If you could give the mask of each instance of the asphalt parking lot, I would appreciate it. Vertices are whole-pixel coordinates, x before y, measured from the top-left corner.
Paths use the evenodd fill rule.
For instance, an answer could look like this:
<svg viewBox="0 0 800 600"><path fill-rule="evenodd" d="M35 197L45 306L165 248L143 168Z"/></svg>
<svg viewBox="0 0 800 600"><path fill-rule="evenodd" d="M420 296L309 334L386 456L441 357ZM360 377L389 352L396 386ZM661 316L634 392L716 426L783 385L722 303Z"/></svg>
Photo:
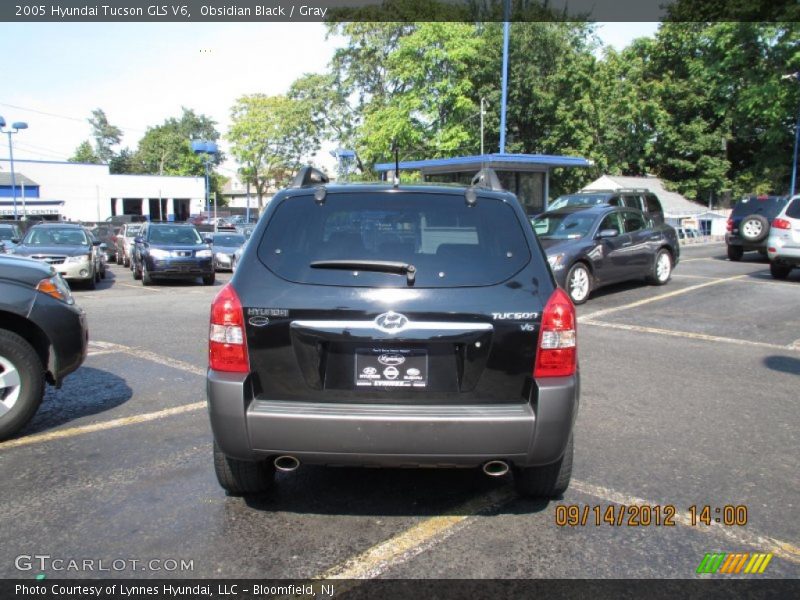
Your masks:
<svg viewBox="0 0 800 600"><path fill-rule="evenodd" d="M0 493L0 576L29 578L41 572L53 577L478 578L720 578L724 575L695 575L705 553L773 553L764 573L728 577L800 577L800 479L798 471L800 408L800 269L783 282L772 281L766 261L753 254L740 263L726 261L724 244L687 246L671 282L662 288L635 283L603 289L579 309L579 345L582 386L572 485L561 501L537 502L517 497L508 478L491 479L477 471L351 469L306 467L279 476L274 494L252 500L226 497L214 478L204 384L208 311L211 298L230 276L220 273L214 287L174 283L145 288L116 264L95 291L75 290L76 301L87 310L92 344L86 363L57 390L49 389L38 415L17 438L0 444L0 463L4 484ZM629 525L629 519L596 525L593 515L631 505L675 506L674 525ZM128 561L123 570L99 573L91 570L55 571L51 564L20 569L19 555L38 555L66 560ZM746 525L719 525L726 505L747 506ZM587 521L574 526L556 524L563 505L576 505ZM692 521L689 508L710 506L711 525ZM191 561L191 569L167 569L171 561Z"/></svg>

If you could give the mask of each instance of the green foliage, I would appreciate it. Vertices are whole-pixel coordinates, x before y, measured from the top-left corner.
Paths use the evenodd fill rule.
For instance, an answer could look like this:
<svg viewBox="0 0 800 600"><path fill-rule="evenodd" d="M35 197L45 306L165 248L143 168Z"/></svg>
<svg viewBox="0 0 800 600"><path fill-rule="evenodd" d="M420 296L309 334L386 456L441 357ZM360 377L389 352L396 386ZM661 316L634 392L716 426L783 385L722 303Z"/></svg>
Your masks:
<svg viewBox="0 0 800 600"><path fill-rule="evenodd" d="M114 155L114 151L112 147L117 145L121 142L122 136L122 132L120 128L109 123L106 114L102 109L99 108L92 111L92 117L88 120L92 127L92 135L95 141L95 154L102 163L109 163Z"/></svg>
<svg viewBox="0 0 800 600"><path fill-rule="evenodd" d="M218 141L220 135L215 126L215 122L207 116L196 114L193 110L182 107L181 118L168 118L163 124L148 128L144 136L139 142L134 159L136 172L164 175L203 176L205 171L204 162L205 158L192 152L191 140ZM225 159L220 152L210 158L209 162L214 165L218 165Z"/></svg>
<svg viewBox="0 0 800 600"><path fill-rule="evenodd" d="M68 159L69 162L78 163L83 163L98 164L101 162L95 153L91 143L87 140L85 140L77 147L72 157Z"/></svg>
<svg viewBox="0 0 800 600"><path fill-rule="evenodd" d="M272 181L279 185L286 184L306 159L319 149L319 132L315 128L309 103L283 96L267 96L260 93L239 97L231 111L232 122L227 138L231 145L231 152L240 164L240 174L255 187L259 202L259 208L263 207L263 196Z"/></svg>
<svg viewBox="0 0 800 600"><path fill-rule="evenodd" d="M788 186L794 129L800 98L800 85L795 81L781 81L781 75L800 69L799 23L789 19L778 22L705 22L696 15L742 11L749 18L766 14L765 20L786 17L799 9L791 2L724 3L713 1L701 6L680 0L669 9L676 22L664 23L654 37L637 40L620 52L606 48L600 57L593 25L585 22L515 22L511 24L506 152L578 155L593 160L594 169L556 169L551 180L551 194L575 190L602 173L629 175L655 174L684 195L704 202L756 191L785 192ZM402 17L415 0L395 0L384 5L384 9L397 11L397 22L360 22L328 24L329 33L345 38L345 44L335 52L328 74L306 75L293 86L290 96L308 107L318 133L357 150L366 172L377 162L390 161L392 142L398 141L402 160L473 154L480 151L480 100L486 100L485 130L486 152L498 151L503 26L496 22L410 22ZM475 1L467 8L473 15L498 10L499 3ZM547 6L521 1L513 3L515 11L547 10ZM430 3L435 15L440 3Z"/></svg>

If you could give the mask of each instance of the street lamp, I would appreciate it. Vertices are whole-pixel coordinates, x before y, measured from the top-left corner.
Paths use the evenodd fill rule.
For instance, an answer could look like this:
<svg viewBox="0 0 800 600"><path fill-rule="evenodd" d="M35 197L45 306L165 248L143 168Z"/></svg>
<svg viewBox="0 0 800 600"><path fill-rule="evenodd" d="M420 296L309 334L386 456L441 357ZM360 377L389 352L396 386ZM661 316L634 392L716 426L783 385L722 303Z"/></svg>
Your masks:
<svg viewBox="0 0 800 600"><path fill-rule="evenodd" d="M9 155L13 204L13 210L14 220L17 220L17 206L16 201L17 195L13 157L12 134L15 134L22 130L29 128L26 122L14 122L9 129L4 129L6 126L6 120L0 115L0 133L5 133L8 135L9 145Z"/></svg>
<svg viewBox="0 0 800 600"><path fill-rule="evenodd" d="M798 110L798 116L795 128L795 136L793 156L790 197L795 195L798 155L798 143L800 140L800 107ZM800 83L800 71L782 76L782 80L788 80L792 79Z"/></svg>
<svg viewBox="0 0 800 600"><path fill-rule="evenodd" d="M212 159L218 152L216 143L209 141L196 140L191 142L192 151L196 154L201 156L204 162L205 168L205 189L206 211L210 217L210 204L209 181L209 164Z"/></svg>

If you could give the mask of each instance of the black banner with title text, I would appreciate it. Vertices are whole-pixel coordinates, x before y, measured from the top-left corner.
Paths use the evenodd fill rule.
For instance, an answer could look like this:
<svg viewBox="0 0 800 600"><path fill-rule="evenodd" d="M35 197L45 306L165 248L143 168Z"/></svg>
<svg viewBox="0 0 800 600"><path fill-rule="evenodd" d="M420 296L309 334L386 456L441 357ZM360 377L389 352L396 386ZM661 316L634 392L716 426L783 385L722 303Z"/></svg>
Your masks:
<svg viewBox="0 0 800 600"><path fill-rule="evenodd" d="M749 0L745 2L729 2L722 0L508 0L508 4L503 0L178 0L172 2L160 0L127 0L103 3L89 0L15 0L0 3L0 21L7 22L252 22L423 21L460 21L464 22L582 20L630 22L681 21L738 21L783 22L800 20L800 4L795 0Z"/></svg>

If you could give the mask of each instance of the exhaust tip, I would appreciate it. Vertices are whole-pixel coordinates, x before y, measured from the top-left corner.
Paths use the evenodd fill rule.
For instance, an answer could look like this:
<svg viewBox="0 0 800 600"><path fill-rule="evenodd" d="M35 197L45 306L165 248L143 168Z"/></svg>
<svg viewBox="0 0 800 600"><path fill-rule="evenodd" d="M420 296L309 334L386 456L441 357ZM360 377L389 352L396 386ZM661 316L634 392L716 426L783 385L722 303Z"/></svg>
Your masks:
<svg viewBox="0 0 800 600"><path fill-rule="evenodd" d="M290 472L295 470L299 467L300 463L298 459L292 456L284 455L278 457L274 459L274 465L277 470L283 472Z"/></svg>
<svg viewBox="0 0 800 600"><path fill-rule="evenodd" d="M483 472L488 476L493 477L501 477L505 475L509 472L509 465L505 461L497 460L493 460L485 463L482 468Z"/></svg>

